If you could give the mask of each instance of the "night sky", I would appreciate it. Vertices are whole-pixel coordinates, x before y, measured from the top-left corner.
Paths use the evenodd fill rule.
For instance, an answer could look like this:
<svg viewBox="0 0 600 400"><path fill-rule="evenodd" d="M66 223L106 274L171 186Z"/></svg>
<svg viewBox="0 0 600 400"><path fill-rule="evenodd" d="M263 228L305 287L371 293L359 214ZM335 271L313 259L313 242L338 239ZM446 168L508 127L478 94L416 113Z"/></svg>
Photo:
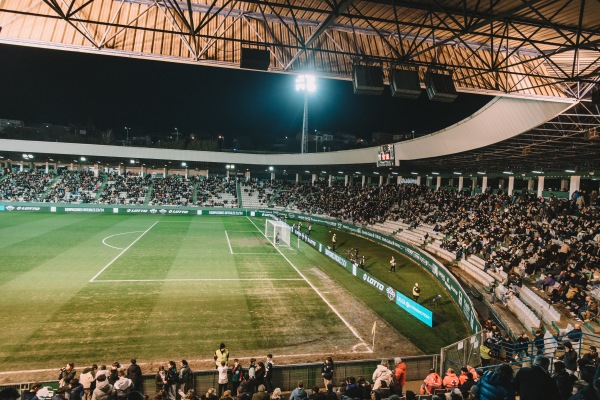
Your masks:
<svg viewBox="0 0 600 400"><path fill-rule="evenodd" d="M0 45L0 118L63 124L71 123L120 130L125 126L133 127L135 134L150 134L173 131L176 126L181 133L195 133L209 135L224 135L230 138L241 136L283 138L300 132L302 123L303 95L295 90L295 75L289 75L95 55L4 45ZM371 132L405 133L414 130L418 133L434 131L459 121L483 106L491 97L463 94L452 104L430 102L424 92L418 101L391 98L388 86L382 96L354 95L351 82L331 79L317 79L318 90L309 99L309 129L330 132L345 132L370 140Z"/></svg>

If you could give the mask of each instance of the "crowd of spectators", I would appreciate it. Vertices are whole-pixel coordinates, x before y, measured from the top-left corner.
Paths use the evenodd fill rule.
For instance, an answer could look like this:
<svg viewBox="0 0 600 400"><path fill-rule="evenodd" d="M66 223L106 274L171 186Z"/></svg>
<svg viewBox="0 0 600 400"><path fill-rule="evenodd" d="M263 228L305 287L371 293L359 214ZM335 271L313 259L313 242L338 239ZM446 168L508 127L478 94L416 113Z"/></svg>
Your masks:
<svg viewBox="0 0 600 400"><path fill-rule="evenodd" d="M72 171L64 170L59 173L59 179L52 184L50 188L44 195L43 201L55 203L89 203L94 201L103 181L102 176L94 176L93 171Z"/></svg>
<svg viewBox="0 0 600 400"><path fill-rule="evenodd" d="M201 179L197 187L197 198L195 205L206 207L237 207L238 203L237 196L237 185L236 181L218 177L209 177L205 179Z"/></svg>
<svg viewBox="0 0 600 400"><path fill-rule="evenodd" d="M31 202L42 201L45 192L49 187L55 176L53 172L46 173L35 170L23 171L12 173L8 173L0 182L0 200L8 201Z"/></svg>
<svg viewBox="0 0 600 400"><path fill-rule="evenodd" d="M153 178L152 187L152 193L151 198L148 204L152 206L172 205L179 206L187 206L193 203L194 186L199 181L198 177L187 178L176 176L168 176L165 178Z"/></svg>
<svg viewBox="0 0 600 400"><path fill-rule="evenodd" d="M99 196L98 203L102 204L129 205L139 205L144 204L145 199L151 184L151 179L149 175L141 176L128 172L124 175L120 175L115 172L111 172L106 176L107 182L105 188Z"/></svg>

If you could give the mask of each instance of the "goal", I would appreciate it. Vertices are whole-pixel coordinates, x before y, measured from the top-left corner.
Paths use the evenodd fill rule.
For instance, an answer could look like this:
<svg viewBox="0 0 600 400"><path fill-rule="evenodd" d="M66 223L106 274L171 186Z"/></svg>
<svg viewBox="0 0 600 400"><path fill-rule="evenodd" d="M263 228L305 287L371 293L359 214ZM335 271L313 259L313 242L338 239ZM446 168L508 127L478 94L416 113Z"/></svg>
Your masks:
<svg viewBox="0 0 600 400"><path fill-rule="evenodd" d="M270 240L273 245L276 245L288 247L290 246L291 228L283 221L271 220L267 219L265 227L265 235L269 241Z"/></svg>

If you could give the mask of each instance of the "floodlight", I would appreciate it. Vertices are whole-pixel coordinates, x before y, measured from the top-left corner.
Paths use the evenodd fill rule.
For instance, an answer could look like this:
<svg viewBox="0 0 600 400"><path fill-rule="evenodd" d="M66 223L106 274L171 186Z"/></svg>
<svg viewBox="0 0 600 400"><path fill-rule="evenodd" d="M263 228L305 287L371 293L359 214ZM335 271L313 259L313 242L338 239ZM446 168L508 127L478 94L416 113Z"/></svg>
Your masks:
<svg viewBox="0 0 600 400"><path fill-rule="evenodd" d="M296 82L296 89L297 91L301 91L314 92L316 89L316 77L313 75L298 75L295 82Z"/></svg>
<svg viewBox="0 0 600 400"><path fill-rule="evenodd" d="M273 166L269 166L268 170L269 168L269 171L273 171L274 169L274 167Z"/></svg>
<svg viewBox="0 0 600 400"><path fill-rule="evenodd" d="M183 167L187 167L187 163L186 162L182 162L181 165Z"/></svg>
<svg viewBox="0 0 600 400"><path fill-rule="evenodd" d="M80 158L81 161L86 161L86 157L83 156L81 157Z"/></svg>

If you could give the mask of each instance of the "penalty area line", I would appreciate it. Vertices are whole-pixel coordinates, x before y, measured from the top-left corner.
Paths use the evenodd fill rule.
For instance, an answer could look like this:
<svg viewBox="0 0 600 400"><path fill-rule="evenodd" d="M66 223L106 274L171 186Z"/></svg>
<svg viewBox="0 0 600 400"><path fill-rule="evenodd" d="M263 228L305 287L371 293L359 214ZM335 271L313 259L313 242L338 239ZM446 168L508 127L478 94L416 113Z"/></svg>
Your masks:
<svg viewBox="0 0 600 400"><path fill-rule="evenodd" d="M94 282L95 279L99 276L122 255L138 241L156 225L159 221L154 222L154 223L129 245L124 249L115 257L108 263L95 275L91 278L89 282Z"/></svg>
<svg viewBox="0 0 600 400"><path fill-rule="evenodd" d="M229 248L230 252L230 254L234 255L231 244L228 234L228 233L229 232L225 231L225 234Z"/></svg>
<svg viewBox="0 0 600 400"><path fill-rule="evenodd" d="M302 278L329 307L347 327L358 340L372 353L373 351L363 339L358 332L338 311L323 295L302 273L281 251L278 247L274 247L281 255L292 267ZM262 233L265 238L272 244L268 237L267 237L249 217L246 217L255 227L258 231Z"/></svg>

